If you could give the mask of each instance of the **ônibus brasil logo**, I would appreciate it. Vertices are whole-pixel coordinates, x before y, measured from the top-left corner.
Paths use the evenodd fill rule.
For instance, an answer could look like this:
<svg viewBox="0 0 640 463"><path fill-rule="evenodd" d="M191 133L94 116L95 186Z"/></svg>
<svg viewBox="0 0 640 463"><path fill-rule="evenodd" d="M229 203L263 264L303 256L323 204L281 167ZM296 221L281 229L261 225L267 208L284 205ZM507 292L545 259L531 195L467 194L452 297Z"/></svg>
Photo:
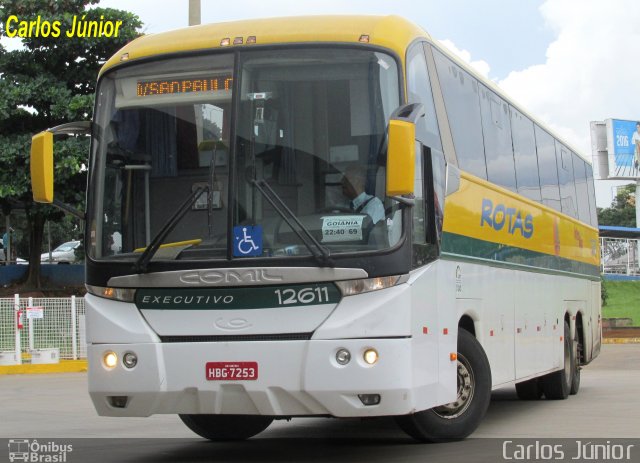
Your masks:
<svg viewBox="0 0 640 463"><path fill-rule="evenodd" d="M73 451L72 444L59 444L51 441L45 442L39 442L35 439L31 440L27 439L9 439L8 445L9 457L11 463L20 461L34 463L63 463L67 462L67 454Z"/></svg>

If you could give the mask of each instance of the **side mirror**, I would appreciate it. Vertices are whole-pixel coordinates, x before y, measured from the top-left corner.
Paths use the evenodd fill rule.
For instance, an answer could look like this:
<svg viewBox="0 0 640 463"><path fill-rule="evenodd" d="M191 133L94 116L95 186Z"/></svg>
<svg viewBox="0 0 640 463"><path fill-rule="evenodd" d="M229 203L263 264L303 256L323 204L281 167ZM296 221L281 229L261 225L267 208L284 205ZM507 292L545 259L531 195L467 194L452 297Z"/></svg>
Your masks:
<svg viewBox="0 0 640 463"><path fill-rule="evenodd" d="M35 202L46 203L54 203L53 141L54 134L74 135L75 134L86 134L91 132L91 122L85 121L63 124L39 133L33 136L30 154L30 167L33 198Z"/></svg>
<svg viewBox="0 0 640 463"><path fill-rule="evenodd" d="M32 142L30 154L30 166L33 197L35 202L46 203L53 203L53 192L54 177L53 168L53 133L48 131L43 131L32 137Z"/></svg>
<svg viewBox="0 0 640 463"><path fill-rule="evenodd" d="M415 162L415 125L418 119L425 115L424 105L417 103L400 106L391 116L388 131L388 138L386 184L386 196L396 196L413 194L414 190Z"/></svg>

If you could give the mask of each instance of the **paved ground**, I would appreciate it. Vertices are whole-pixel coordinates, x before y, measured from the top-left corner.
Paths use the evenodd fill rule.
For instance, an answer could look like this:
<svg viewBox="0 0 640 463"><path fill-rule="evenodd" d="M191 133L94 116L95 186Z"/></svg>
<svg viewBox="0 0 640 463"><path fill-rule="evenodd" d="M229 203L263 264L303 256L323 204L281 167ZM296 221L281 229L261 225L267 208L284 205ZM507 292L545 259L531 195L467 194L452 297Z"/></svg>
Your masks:
<svg viewBox="0 0 640 463"><path fill-rule="evenodd" d="M100 455L107 461L242 461L288 460L323 461L327 459L345 461L439 461L438 456L453 462L470 454L473 458L466 461L491 461L503 461L498 456L504 438L569 438L575 443L576 439L610 438L640 438L640 402L637 391L640 386L640 344L604 345L601 356L582 371L581 392L565 401L526 402L517 400L514 387L494 391L487 417L472 438L499 438L499 441L478 440L442 445L417 445L398 430L391 419L347 420L321 419L295 419L290 422L279 421L254 439L243 443L210 444L194 436L175 416L155 416L148 418L110 418L97 416L86 392L86 374L0 376L0 461L7 457L1 438L37 438L42 442L47 438L141 438L128 440L88 440L76 445L75 459L70 456L67 461L84 461L84 457ZM632 461L640 461L640 441L636 441L637 454ZM481 442L494 442L491 450L482 448Z"/></svg>

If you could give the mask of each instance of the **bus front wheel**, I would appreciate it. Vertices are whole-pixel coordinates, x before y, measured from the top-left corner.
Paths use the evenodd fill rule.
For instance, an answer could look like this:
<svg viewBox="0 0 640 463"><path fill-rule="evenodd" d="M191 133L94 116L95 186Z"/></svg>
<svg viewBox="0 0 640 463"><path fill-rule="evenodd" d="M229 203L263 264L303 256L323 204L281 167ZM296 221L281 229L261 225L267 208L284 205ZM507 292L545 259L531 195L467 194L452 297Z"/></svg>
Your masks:
<svg viewBox="0 0 640 463"><path fill-rule="evenodd" d="M195 433L204 438L214 441L244 440L254 436L263 431L271 424L273 418L269 416L241 415L224 415L202 414L189 415L181 414L179 417L187 427Z"/></svg>
<svg viewBox="0 0 640 463"><path fill-rule="evenodd" d="M454 402L427 410L408 415L396 417L396 421L401 428L414 439L425 442L437 442L464 439L475 430L484 416L489 406L491 393L491 379L490 366L485 353L480 344L473 335L464 329L460 329L458 337L457 392L457 398Z"/></svg>

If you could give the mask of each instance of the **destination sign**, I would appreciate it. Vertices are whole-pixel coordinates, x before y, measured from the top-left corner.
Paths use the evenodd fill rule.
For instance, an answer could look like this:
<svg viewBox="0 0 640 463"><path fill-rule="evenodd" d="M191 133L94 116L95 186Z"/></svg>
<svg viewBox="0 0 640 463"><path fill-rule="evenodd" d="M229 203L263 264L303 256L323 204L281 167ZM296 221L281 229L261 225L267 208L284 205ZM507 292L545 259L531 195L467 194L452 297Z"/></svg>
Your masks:
<svg viewBox="0 0 640 463"><path fill-rule="evenodd" d="M222 91L231 92L233 81L232 75L221 75L223 76L172 79L145 81L138 81L136 88L136 96L143 97L157 95L165 95Z"/></svg>

